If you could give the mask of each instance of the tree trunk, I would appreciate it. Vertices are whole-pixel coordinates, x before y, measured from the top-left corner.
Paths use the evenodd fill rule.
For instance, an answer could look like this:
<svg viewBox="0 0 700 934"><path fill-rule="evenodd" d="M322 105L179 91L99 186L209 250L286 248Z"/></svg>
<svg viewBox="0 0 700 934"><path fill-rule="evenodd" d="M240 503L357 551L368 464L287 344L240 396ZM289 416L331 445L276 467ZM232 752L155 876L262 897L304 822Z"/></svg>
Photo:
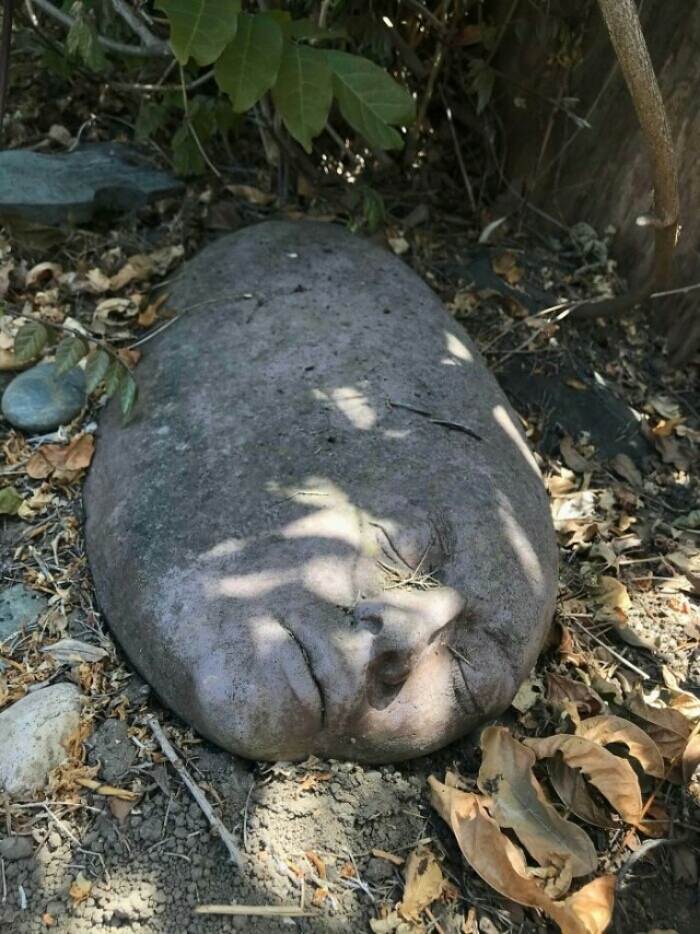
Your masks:
<svg viewBox="0 0 700 934"><path fill-rule="evenodd" d="M600 230L611 224L617 228L614 249L621 273L633 287L643 278L651 262L654 240L649 228L636 226L636 218L649 212L652 202L650 158L599 12L588 0L556 0L548 5L549 20L522 2L517 10L518 28L507 31L496 65L516 83L504 82L499 104L506 128L508 177L522 181L532 201L567 225L584 219ZM671 132L675 142L681 197L681 234L671 288L700 282L700 211L693 208L700 203L700 121L697 116L700 93L700 5L691 1L670 3L665 0L645 0L642 15L642 24L667 108ZM654 316L667 335L672 361L686 361L700 345L700 291L654 301ZM564 23L579 31L583 27L582 60L572 68L567 67ZM579 100L568 108L587 120L591 129L581 128L561 109L567 97ZM502 23L514 0L496 0L496 20Z"/></svg>

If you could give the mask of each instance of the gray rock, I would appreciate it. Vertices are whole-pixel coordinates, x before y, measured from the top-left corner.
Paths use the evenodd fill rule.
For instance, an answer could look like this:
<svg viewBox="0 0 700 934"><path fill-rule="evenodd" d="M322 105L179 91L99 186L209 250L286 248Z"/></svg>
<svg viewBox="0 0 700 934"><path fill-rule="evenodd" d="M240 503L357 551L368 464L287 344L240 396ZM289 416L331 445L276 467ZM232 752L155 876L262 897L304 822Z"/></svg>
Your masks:
<svg viewBox="0 0 700 934"><path fill-rule="evenodd" d="M43 688L27 695L0 712L0 789L11 794L33 791L44 787L49 772L67 758L64 744L80 724L81 693L75 685L63 683Z"/></svg>
<svg viewBox="0 0 700 934"><path fill-rule="evenodd" d="M273 222L246 229L208 246L186 269L170 298L172 307L193 310L149 344L138 372L142 400L132 423L122 428L118 404L110 404L102 420L96 453L85 488L87 547L99 603L128 656L167 704L213 742L249 758L298 759L314 754L381 762L424 754L449 742L505 708L537 657L552 616L557 588L557 556L547 496L513 410L467 336L427 286L399 260L367 241L325 224Z"/></svg>
<svg viewBox="0 0 700 934"><path fill-rule="evenodd" d="M172 174L151 168L133 149L113 142L82 145L67 153L48 155L19 149L0 152L0 214L17 214L31 221L45 225L80 224L89 221L95 210L129 211L139 208L152 201L180 192L184 185Z"/></svg>
<svg viewBox="0 0 700 934"><path fill-rule="evenodd" d="M36 845L32 837L28 836L15 836L0 838L0 858L9 861L13 861L30 858L34 851Z"/></svg>
<svg viewBox="0 0 700 934"><path fill-rule="evenodd" d="M15 633L20 631L24 628L28 629L32 627L41 612L45 610L47 605L45 600L37 592L33 591L21 584L15 584L0 593L0 644Z"/></svg>
<svg viewBox="0 0 700 934"><path fill-rule="evenodd" d="M101 776L108 784L115 784L122 780L133 764L136 756L136 750L128 736L128 728L125 721L108 719L97 728L90 740L91 751L90 760L91 764L101 763Z"/></svg>
<svg viewBox="0 0 700 934"><path fill-rule="evenodd" d="M69 422L79 414L86 400L85 378L82 369L75 367L65 374L56 375L54 363L42 363L16 376L4 392L2 398L2 413L6 420L15 427L27 432L38 433L51 431Z"/></svg>

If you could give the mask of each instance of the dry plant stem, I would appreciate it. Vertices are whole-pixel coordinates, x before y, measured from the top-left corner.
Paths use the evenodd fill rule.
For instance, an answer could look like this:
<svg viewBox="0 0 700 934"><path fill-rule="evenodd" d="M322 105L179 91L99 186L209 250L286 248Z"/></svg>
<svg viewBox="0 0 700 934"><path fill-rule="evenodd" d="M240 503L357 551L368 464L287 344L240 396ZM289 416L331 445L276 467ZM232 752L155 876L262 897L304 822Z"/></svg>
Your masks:
<svg viewBox="0 0 700 934"><path fill-rule="evenodd" d="M460 145L455 128L451 109L446 101L444 93L441 88L440 93L446 115L455 153L472 211L476 214L477 208L472 186L466 168L462 154Z"/></svg>
<svg viewBox="0 0 700 934"><path fill-rule="evenodd" d="M164 753L183 781L212 826L217 832L229 852L232 860L240 871L244 871L244 858L232 835L216 815L201 790L189 775L182 760L177 754L167 738L159 723L153 715L148 715L145 719L146 724L151 730Z"/></svg>
<svg viewBox="0 0 700 934"><path fill-rule="evenodd" d="M13 18L13 0L2 0L2 34L0 42L0 131L3 126L7 97Z"/></svg>
<svg viewBox="0 0 700 934"><path fill-rule="evenodd" d="M619 653L612 648L588 629L573 616L566 617L569 619L583 632L590 638L606 649L618 662L642 677L645 680L649 680L650 676Z"/></svg>
<svg viewBox="0 0 700 934"><path fill-rule="evenodd" d="M441 70L445 55L444 47L439 43L435 52L431 65L430 71L420 103L415 121L409 132L404 157L404 163L410 165L414 158L418 143L419 135L424 124L428 108L433 95L436 80Z"/></svg>
<svg viewBox="0 0 700 934"><path fill-rule="evenodd" d="M194 909L197 914L240 916L284 917L313 917L319 913L294 906L269 906L237 905L219 905L211 904L198 906Z"/></svg>
<svg viewBox="0 0 700 934"><path fill-rule="evenodd" d="M640 226L653 226L655 236L654 255L651 267L644 281L635 291L611 300L586 303L575 310L572 315L577 318L620 315L647 299L652 292L664 287L670 275L678 234L679 201L677 173L673 147L663 102L633 0L598 0L613 46L632 99L643 134L650 151L654 192L654 207L651 216L637 219Z"/></svg>
<svg viewBox="0 0 700 934"><path fill-rule="evenodd" d="M214 166L204 148L192 123L189 113L189 109L184 69L181 64L179 67L180 79L180 88L182 93L184 113L185 118L188 129L205 163L217 178L221 178L221 172Z"/></svg>

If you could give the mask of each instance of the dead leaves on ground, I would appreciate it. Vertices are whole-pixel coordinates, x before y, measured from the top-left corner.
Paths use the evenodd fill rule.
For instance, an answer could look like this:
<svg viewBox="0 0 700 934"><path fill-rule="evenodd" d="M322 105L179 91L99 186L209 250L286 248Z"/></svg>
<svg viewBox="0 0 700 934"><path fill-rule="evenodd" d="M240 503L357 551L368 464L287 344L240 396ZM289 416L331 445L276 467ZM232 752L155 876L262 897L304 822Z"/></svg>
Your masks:
<svg viewBox="0 0 700 934"><path fill-rule="evenodd" d="M628 711L639 723L618 715L595 715L576 720L574 732L519 740L503 727L486 727L481 736L482 763L475 783L448 772L443 783L434 775L428 779L433 807L450 828L468 865L496 892L513 903L543 911L565 934L603 934L613 917L616 877L605 869L588 831L577 820L607 830L629 830L628 837L637 840L637 834L659 837L669 833L668 815L655 799L654 790L680 770L692 794L693 783L700 788L700 752L697 704L680 703L678 708L659 705L658 697L637 693L629 700ZM406 862L403 900L371 924L374 934L419 934L429 929L440 904L459 897L433 852L422 843ZM561 685L554 684L559 695L565 694Z"/></svg>

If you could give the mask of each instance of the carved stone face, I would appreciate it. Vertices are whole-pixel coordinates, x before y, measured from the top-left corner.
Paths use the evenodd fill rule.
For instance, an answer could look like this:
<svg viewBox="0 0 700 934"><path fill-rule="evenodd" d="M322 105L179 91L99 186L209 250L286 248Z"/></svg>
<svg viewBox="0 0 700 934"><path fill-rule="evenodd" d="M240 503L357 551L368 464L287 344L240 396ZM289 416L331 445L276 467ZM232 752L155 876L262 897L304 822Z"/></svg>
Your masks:
<svg viewBox="0 0 700 934"><path fill-rule="evenodd" d="M504 708L535 660L552 615L557 582L555 541L541 480L506 400L465 336L426 287L397 260L340 231L312 225L269 224L215 244L194 261L172 300L183 309L212 289L218 307L185 316L157 340L138 370L142 411L123 429L115 411L105 414L86 491L87 543L99 602L124 649L166 703L214 742L250 758L293 759L313 754L389 762L433 751Z"/></svg>

